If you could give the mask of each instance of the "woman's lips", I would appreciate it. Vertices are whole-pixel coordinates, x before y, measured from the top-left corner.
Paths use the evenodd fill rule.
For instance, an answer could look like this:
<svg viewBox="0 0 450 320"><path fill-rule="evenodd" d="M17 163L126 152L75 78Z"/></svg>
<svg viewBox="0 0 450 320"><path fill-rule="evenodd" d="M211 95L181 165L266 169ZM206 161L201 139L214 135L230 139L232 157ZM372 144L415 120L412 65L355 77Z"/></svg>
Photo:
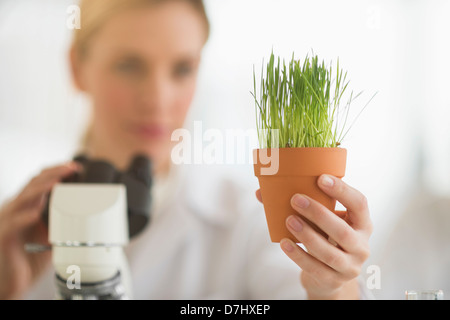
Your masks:
<svg viewBox="0 0 450 320"><path fill-rule="evenodd" d="M159 139L167 137L170 133L170 131L168 127L163 125L155 124L152 124L148 125L139 125L135 126L132 128L132 132L142 138L147 139Z"/></svg>

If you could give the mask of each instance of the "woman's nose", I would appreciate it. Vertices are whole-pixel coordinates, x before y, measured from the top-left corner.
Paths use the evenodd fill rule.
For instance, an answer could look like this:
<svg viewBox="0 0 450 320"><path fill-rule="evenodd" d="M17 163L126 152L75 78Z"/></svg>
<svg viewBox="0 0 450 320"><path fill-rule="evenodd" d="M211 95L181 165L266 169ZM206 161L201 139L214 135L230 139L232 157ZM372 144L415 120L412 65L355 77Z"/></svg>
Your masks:
<svg viewBox="0 0 450 320"><path fill-rule="evenodd" d="M174 93L173 92L170 82L168 78L161 75L159 76L155 76L149 77L141 84L140 91L139 103L138 103L140 111L143 113L148 113L161 112L167 109L170 105L170 100Z"/></svg>

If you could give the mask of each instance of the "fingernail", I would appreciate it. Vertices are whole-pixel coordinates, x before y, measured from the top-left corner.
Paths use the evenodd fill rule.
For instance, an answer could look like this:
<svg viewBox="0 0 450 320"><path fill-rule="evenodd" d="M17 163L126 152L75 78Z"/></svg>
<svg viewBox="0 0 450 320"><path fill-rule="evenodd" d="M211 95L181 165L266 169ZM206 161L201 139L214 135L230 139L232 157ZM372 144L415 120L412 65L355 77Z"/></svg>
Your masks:
<svg viewBox="0 0 450 320"><path fill-rule="evenodd" d="M72 169L73 169L74 165L75 164L71 161L69 161L64 164L67 168Z"/></svg>
<svg viewBox="0 0 450 320"><path fill-rule="evenodd" d="M302 224L297 217L293 216L289 216L287 220L288 225L294 230L294 231L299 232L303 229L303 225Z"/></svg>
<svg viewBox="0 0 450 320"><path fill-rule="evenodd" d="M294 248L291 244L289 240L285 239L282 239L281 241L281 245L284 250L290 252L291 252L295 249Z"/></svg>
<svg viewBox="0 0 450 320"><path fill-rule="evenodd" d="M333 187L334 183L334 181L330 176L326 175L322 175L320 181L323 186L328 187Z"/></svg>
<svg viewBox="0 0 450 320"><path fill-rule="evenodd" d="M40 199L39 204L39 206L43 206L45 204L46 200L46 194L43 194Z"/></svg>
<svg viewBox="0 0 450 320"><path fill-rule="evenodd" d="M81 167L77 162L73 161L70 161L66 163L66 165L69 169L77 171L80 171Z"/></svg>
<svg viewBox="0 0 450 320"><path fill-rule="evenodd" d="M297 195L294 195L294 199L293 200L295 205L301 208L307 208L309 205L309 200L305 197L299 194L295 194Z"/></svg>

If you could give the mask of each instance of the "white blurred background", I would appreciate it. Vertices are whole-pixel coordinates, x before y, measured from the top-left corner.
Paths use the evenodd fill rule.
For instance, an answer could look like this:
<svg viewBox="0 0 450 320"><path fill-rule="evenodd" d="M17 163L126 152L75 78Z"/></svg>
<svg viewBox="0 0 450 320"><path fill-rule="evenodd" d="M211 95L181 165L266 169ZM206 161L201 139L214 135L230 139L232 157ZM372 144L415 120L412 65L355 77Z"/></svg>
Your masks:
<svg viewBox="0 0 450 320"><path fill-rule="evenodd" d="M375 229L372 239L372 257L368 263L377 264L378 254L384 247L396 220L420 189L437 196L450 196L450 97L448 93L450 69L449 19L450 1L442 0L317 0L311 1L289 0L205 0L211 25L211 36L205 48L197 95L194 102L190 120L202 120L204 129L255 128L254 102L251 96L253 65L258 70L273 48L275 54L290 59L293 51L299 59L312 50L326 61L340 59L341 67L348 71L351 89L365 92L355 108L361 107L374 93L379 92L353 127L343 144L348 150L348 166L345 181L363 192L368 198ZM29 179L44 167L70 159L76 150L79 137L84 130L89 114L89 102L71 87L66 54L72 33L66 26L68 5L78 3L74 0L0 0L0 202L18 192ZM251 165L237 165L236 169L251 183L257 186Z"/></svg>

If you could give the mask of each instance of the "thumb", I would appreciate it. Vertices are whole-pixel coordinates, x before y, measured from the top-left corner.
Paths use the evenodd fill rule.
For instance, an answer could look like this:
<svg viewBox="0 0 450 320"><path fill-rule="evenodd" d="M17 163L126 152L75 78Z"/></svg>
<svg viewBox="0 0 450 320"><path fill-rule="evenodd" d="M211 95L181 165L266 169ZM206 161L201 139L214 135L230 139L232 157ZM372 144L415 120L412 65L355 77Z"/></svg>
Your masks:
<svg viewBox="0 0 450 320"><path fill-rule="evenodd" d="M263 201L262 202L262 197L260 189L259 189L257 190L256 190L255 194L257 199L262 203Z"/></svg>

